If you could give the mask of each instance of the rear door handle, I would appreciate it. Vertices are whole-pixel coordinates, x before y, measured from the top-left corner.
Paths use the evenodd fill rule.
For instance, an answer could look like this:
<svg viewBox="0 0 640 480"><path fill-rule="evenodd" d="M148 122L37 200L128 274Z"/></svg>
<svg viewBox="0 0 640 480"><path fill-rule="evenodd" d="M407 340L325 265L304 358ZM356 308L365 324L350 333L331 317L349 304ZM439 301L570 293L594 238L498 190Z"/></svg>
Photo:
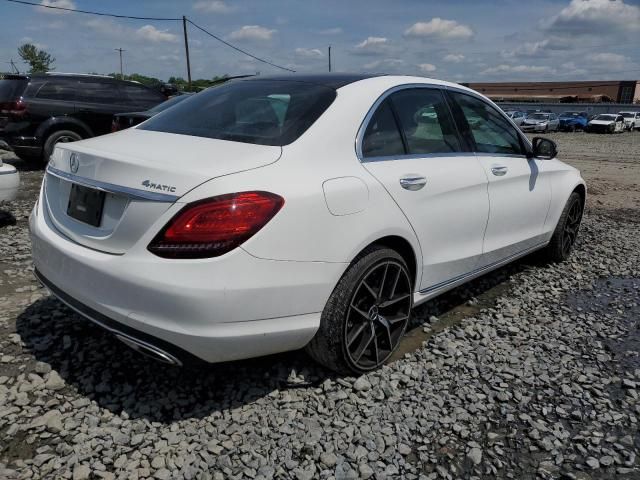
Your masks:
<svg viewBox="0 0 640 480"><path fill-rule="evenodd" d="M414 191L421 190L419 189L423 188L427 181L425 177L417 175L408 175L403 177L399 180L401 187L407 190Z"/></svg>
<svg viewBox="0 0 640 480"><path fill-rule="evenodd" d="M498 165L493 165L491 168L493 175L498 176L503 176L508 172L508 168L506 166Z"/></svg>

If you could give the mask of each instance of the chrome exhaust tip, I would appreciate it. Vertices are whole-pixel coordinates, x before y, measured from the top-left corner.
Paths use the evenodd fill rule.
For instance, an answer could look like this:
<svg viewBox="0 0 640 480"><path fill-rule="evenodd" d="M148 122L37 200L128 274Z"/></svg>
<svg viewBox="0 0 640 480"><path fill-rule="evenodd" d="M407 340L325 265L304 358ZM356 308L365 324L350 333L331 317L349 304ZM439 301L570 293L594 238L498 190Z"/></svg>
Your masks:
<svg viewBox="0 0 640 480"><path fill-rule="evenodd" d="M115 334L116 338L132 349L150 358L163 363L175 366L182 366L182 362L173 355L158 348L152 345L130 337L119 334Z"/></svg>

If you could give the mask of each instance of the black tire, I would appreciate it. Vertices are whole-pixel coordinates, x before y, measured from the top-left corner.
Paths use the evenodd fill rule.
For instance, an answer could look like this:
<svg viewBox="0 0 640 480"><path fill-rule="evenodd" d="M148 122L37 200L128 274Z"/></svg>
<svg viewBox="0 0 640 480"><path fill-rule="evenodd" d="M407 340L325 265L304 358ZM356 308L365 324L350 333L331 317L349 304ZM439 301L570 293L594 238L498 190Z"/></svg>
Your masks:
<svg viewBox="0 0 640 480"><path fill-rule="evenodd" d="M578 234L584 207L582 198L577 192L573 192L570 196L564 208L550 242L543 252L545 259L552 262L560 262L566 260L570 254Z"/></svg>
<svg viewBox="0 0 640 480"><path fill-rule="evenodd" d="M410 272L403 258L395 251L382 246L372 246L361 253L351 264L340 280L329 298L321 316L320 328L306 348L307 353L320 364L341 374L362 374L380 367L398 347L409 322L413 305L413 284Z"/></svg>
<svg viewBox="0 0 640 480"><path fill-rule="evenodd" d="M67 130L59 130L51 133L46 139L44 143L43 150L43 160L48 163L50 155L54 152L53 151L56 143L60 142L64 142L64 143L77 141L82 139L82 136L77 133L73 131Z"/></svg>

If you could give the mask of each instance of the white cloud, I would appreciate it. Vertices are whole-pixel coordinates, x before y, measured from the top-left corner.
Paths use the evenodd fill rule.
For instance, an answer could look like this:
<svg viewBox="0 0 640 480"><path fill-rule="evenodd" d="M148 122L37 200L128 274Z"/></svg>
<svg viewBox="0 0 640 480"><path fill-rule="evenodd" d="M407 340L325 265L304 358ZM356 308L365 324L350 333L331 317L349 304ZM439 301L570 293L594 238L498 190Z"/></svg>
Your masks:
<svg viewBox="0 0 640 480"><path fill-rule="evenodd" d="M202 0L197 2L193 5L193 9L205 12L223 14L232 12L235 9L222 0Z"/></svg>
<svg viewBox="0 0 640 480"><path fill-rule="evenodd" d="M75 9L76 7L75 3L71 0L41 0L40 5L57 7L71 9ZM40 8L36 7L36 10L41 13L61 14L70 13L63 10L60 10L48 8Z"/></svg>
<svg viewBox="0 0 640 480"><path fill-rule="evenodd" d="M239 29L234 31L230 34L230 38L234 40L240 40L263 41L271 40L273 36L278 30L272 30L261 26L255 25L245 25Z"/></svg>
<svg viewBox="0 0 640 480"><path fill-rule="evenodd" d="M546 39L538 42L526 42L512 50L506 50L501 52L502 57L509 59L512 58L518 58L522 57L527 58L538 58L547 56L549 51L553 49L553 45L549 39Z"/></svg>
<svg viewBox="0 0 640 480"><path fill-rule="evenodd" d="M427 22L417 22L405 31L405 36L423 38L432 38L448 40L453 39L458 39L462 40L471 38L474 34L473 30L469 26L459 23L454 20L449 20L436 17Z"/></svg>
<svg viewBox="0 0 640 480"><path fill-rule="evenodd" d="M479 73L482 75L497 74L507 73L508 74L538 74L553 73L555 70L548 66L517 65L512 65L503 64L488 68Z"/></svg>
<svg viewBox="0 0 640 480"><path fill-rule="evenodd" d="M389 52L389 42L387 38L381 37L368 37L368 38L356 45L353 50L353 53L360 55L383 55Z"/></svg>
<svg viewBox="0 0 640 480"><path fill-rule="evenodd" d="M302 48L296 48L295 51L296 56L303 58L310 59L316 59L323 58L324 56L323 52L318 49Z"/></svg>
<svg viewBox="0 0 640 480"><path fill-rule="evenodd" d="M321 29L318 33L322 35L337 35L342 33L343 31L344 30L340 27L333 27L335 28L330 28L322 30Z"/></svg>
<svg viewBox="0 0 640 480"><path fill-rule="evenodd" d="M629 65L629 59L623 55L618 54L614 53L595 53L587 55L587 60L591 62L595 66L602 68L600 69L611 68L622 68Z"/></svg>
<svg viewBox="0 0 640 480"><path fill-rule="evenodd" d="M421 63L423 64L418 64L417 66L422 73L430 73L436 71L437 69L435 65L428 63Z"/></svg>
<svg viewBox="0 0 640 480"><path fill-rule="evenodd" d="M626 4L623 0L572 0L570 4L564 8L556 15L542 22L542 27L548 30L555 31L560 34L591 34L596 33L640 32L640 6Z"/></svg>
<svg viewBox="0 0 640 480"><path fill-rule="evenodd" d="M445 61L451 63L458 63L462 62L465 58L465 55L461 54L448 54L443 57L444 62Z"/></svg>
<svg viewBox="0 0 640 480"><path fill-rule="evenodd" d="M145 25L136 30L136 35L141 38L148 41L156 43L161 42L175 42L178 40L178 36L165 30L159 30L155 27L151 25Z"/></svg>
<svg viewBox="0 0 640 480"><path fill-rule="evenodd" d="M402 59L394 58L385 58L387 59L376 60L366 64L362 67L366 70L378 70L383 69L387 71L395 71L405 63Z"/></svg>

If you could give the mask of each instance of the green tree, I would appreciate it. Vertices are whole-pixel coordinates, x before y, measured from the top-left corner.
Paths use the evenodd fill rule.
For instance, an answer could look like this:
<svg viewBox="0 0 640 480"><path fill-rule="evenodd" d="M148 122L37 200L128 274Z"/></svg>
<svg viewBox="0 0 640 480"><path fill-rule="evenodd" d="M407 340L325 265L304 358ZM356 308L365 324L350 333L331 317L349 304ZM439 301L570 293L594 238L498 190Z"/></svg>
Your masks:
<svg viewBox="0 0 640 480"><path fill-rule="evenodd" d="M28 43L18 47L18 52L23 61L30 65L30 73L46 72L54 69L53 64L56 60L50 54L43 50L38 49L35 45Z"/></svg>

